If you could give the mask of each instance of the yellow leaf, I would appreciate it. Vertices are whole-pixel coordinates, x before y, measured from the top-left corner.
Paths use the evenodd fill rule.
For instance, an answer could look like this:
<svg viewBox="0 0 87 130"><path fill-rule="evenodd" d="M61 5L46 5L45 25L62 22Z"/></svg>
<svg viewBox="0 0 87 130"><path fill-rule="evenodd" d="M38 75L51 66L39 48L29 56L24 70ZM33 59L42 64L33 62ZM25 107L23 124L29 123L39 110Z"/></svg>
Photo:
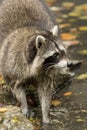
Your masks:
<svg viewBox="0 0 87 130"><path fill-rule="evenodd" d="M74 5L74 3L72 2L63 2L62 5L64 7L67 9L69 9L73 7Z"/></svg>
<svg viewBox="0 0 87 130"><path fill-rule="evenodd" d="M62 14L62 18L68 18L68 15L66 14Z"/></svg>
<svg viewBox="0 0 87 130"><path fill-rule="evenodd" d="M87 11L87 4L82 4L80 5L79 5L75 7L75 11L80 11L78 12Z"/></svg>
<svg viewBox="0 0 87 130"><path fill-rule="evenodd" d="M62 102L59 100L52 100L52 103L51 101L52 106L57 106L61 104Z"/></svg>
<svg viewBox="0 0 87 130"><path fill-rule="evenodd" d="M28 119L31 121L35 120L31 117L31 118Z"/></svg>
<svg viewBox="0 0 87 130"><path fill-rule="evenodd" d="M87 15L83 16L80 16L79 19L83 20L87 20Z"/></svg>
<svg viewBox="0 0 87 130"><path fill-rule="evenodd" d="M63 20L64 19L58 18L57 17L56 22L61 23Z"/></svg>
<svg viewBox="0 0 87 130"><path fill-rule="evenodd" d="M15 117L11 120L15 123L19 121L17 117Z"/></svg>
<svg viewBox="0 0 87 130"><path fill-rule="evenodd" d="M5 108L0 108L0 113L3 113L7 111L9 109Z"/></svg>
<svg viewBox="0 0 87 130"><path fill-rule="evenodd" d="M72 95L72 91L71 93L70 91L63 94L65 96L71 96Z"/></svg>
<svg viewBox="0 0 87 130"><path fill-rule="evenodd" d="M85 79L87 79L87 73L83 74L82 74L77 77L78 80Z"/></svg>
<svg viewBox="0 0 87 130"><path fill-rule="evenodd" d="M60 35L62 40L71 40L76 38L76 36L72 34L68 33L64 33Z"/></svg>
<svg viewBox="0 0 87 130"><path fill-rule="evenodd" d="M71 25L67 23L68 24L60 24L60 28L70 27Z"/></svg>
<svg viewBox="0 0 87 130"><path fill-rule="evenodd" d="M68 14L70 15L69 16L73 17L77 17L80 16L80 12L72 12Z"/></svg>
<svg viewBox="0 0 87 130"><path fill-rule="evenodd" d="M76 22L76 19L72 18L71 19L70 17L69 22L74 23L72 22Z"/></svg>
<svg viewBox="0 0 87 130"><path fill-rule="evenodd" d="M79 30L82 31L87 31L87 26L83 26L79 27Z"/></svg>
<svg viewBox="0 0 87 130"><path fill-rule="evenodd" d="M4 85L5 83L4 79L3 81L2 79L0 82L0 85Z"/></svg>
<svg viewBox="0 0 87 130"><path fill-rule="evenodd" d="M86 120L84 119L80 119L80 118L75 121L80 122L86 122Z"/></svg>
<svg viewBox="0 0 87 130"><path fill-rule="evenodd" d="M83 6L85 5L80 4L82 5L79 5L75 7L75 11L80 12L83 10Z"/></svg>
<svg viewBox="0 0 87 130"><path fill-rule="evenodd" d="M81 12L85 10L85 12L87 8L87 4L82 4L77 6L76 6L74 10L78 12Z"/></svg>
<svg viewBox="0 0 87 130"><path fill-rule="evenodd" d="M87 50L83 50L79 51L79 53L83 55L87 55Z"/></svg>

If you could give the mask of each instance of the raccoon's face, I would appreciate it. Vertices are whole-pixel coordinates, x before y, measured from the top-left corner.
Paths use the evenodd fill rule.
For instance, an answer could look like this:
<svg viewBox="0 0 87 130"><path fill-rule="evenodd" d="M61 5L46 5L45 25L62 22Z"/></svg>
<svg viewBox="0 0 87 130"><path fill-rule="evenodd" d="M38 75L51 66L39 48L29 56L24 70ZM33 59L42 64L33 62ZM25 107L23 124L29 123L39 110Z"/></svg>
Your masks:
<svg viewBox="0 0 87 130"><path fill-rule="evenodd" d="M72 63L71 62L66 53L66 50L64 46L60 40L55 41L57 40L52 41L48 40L50 41L46 43L48 43L48 48L47 46L48 49L45 48L45 54L44 52L41 58L45 59L44 60L42 64L42 71L47 72L49 72L51 70L56 71L56 69L58 73L59 71L59 74L68 74L72 75L73 73L70 72L70 66L68 66Z"/></svg>
<svg viewBox="0 0 87 130"><path fill-rule="evenodd" d="M51 31L52 31L52 34L47 36L45 35L37 35L35 41L35 48L34 50L36 50L35 55L35 56L32 63L31 64L31 75L37 75L41 72L46 72L52 70L56 70L56 68L58 72L59 70L59 74L70 74L68 73L72 74L69 71L69 69L71 62L67 56L66 55L66 51L64 46L61 41L56 38L58 33L58 29L56 25ZM31 52L34 53L33 51Z"/></svg>

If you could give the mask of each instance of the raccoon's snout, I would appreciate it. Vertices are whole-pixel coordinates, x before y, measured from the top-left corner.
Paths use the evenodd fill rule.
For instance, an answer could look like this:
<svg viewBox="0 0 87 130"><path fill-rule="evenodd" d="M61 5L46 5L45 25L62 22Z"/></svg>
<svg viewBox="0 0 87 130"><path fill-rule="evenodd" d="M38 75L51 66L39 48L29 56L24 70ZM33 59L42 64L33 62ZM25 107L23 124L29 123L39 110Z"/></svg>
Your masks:
<svg viewBox="0 0 87 130"><path fill-rule="evenodd" d="M68 63L67 62L67 66L70 70L71 71L78 69L81 65L82 62L80 61L73 60L71 61Z"/></svg>

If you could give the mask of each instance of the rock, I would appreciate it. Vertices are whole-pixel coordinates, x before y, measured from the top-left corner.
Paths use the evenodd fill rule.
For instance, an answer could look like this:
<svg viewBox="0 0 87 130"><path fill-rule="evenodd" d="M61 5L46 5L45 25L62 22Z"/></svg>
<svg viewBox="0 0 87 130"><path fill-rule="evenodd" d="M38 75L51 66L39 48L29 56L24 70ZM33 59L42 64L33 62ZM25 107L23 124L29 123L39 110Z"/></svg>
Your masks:
<svg viewBox="0 0 87 130"><path fill-rule="evenodd" d="M4 108L7 108L7 111L3 112L0 112L0 130L34 130L34 128L30 121L25 117L23 115L21 112L20 108L16 106L10 105L6 105L8 106L4 106Z"/></svg>

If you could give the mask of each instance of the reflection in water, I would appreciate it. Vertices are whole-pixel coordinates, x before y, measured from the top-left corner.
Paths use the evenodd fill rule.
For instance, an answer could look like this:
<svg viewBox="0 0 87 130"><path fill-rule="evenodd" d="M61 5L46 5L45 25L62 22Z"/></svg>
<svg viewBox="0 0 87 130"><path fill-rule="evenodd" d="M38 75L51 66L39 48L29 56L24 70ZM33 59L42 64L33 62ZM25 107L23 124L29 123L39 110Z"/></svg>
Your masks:
<svg viewBox="0 0 87 130"><path fill-rule="evenodd" d="M42 129L40 130L52 130L52 125L48 123L47 125L47 123L43 123L42 125Z"/></svg>

